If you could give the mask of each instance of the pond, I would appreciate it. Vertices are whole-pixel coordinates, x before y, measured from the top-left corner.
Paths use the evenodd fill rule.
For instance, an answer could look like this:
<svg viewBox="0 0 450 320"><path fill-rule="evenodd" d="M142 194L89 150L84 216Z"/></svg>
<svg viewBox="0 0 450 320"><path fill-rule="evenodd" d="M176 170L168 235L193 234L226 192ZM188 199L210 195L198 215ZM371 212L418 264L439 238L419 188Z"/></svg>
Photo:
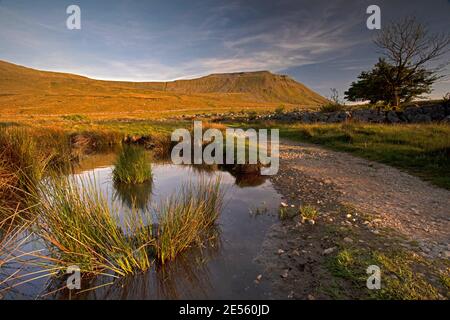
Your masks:
<svg viewBox="0 0 450 320"><path fill-rule="evenodd" d="M257 276L263 273L263 267L254 261L259 252L266 233L277 218L279 205L281 198L271 184L270 180L260 176L234 176L229 172L210 167L175 165L165 162L152 162L153 178L151 182L130 187L113 183L112 174L115 152L91 155L82 160L73 174L76 178L93 180L104 197L118 206L120 214L126 214L134 204L140 211L161 201L178 190L185 183L190 182L194 183L200 179L221 177L221 185L225 191L224 206L218 221L218 235L214 241L201 248L193 247L162 267L156 265L147 272L116 279L102 275L90 280L82 279L82 289L90 289L77 294L66 289L59 290L63 285L46 277L39 278L16 287L4 294L5 299L134 299L259 299L270 298L271 287L263 281L255 283ZM32 239L22 246L24 252L43 248L39 239ZM12 264L6 270L2 270L3 278L21 266ZM31 272L40 270L35 267L26 271Z"/></svg>

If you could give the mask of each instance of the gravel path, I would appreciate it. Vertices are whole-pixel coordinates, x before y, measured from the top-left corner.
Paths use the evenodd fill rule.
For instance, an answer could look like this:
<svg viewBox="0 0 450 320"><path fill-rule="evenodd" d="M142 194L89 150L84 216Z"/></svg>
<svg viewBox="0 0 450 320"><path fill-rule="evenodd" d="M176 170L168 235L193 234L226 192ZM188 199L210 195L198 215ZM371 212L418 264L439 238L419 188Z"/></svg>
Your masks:
<svg viewBox="0 0 450 320"><path fill-rule="evenodd" d="M395 229L408 238L418 241L423 250L431 254L448 254L450 239L450 191L436 187L417 178L392 167L363 159L341 152L331 151L315 145L293 142L285 140L280 145L280 153L281 173L288 168L291 173L296 172L301 173L300 178L306 176L331 186L338 192L338 201L342 203L348 203L360 211L379 217L381 225Z"/></svg>

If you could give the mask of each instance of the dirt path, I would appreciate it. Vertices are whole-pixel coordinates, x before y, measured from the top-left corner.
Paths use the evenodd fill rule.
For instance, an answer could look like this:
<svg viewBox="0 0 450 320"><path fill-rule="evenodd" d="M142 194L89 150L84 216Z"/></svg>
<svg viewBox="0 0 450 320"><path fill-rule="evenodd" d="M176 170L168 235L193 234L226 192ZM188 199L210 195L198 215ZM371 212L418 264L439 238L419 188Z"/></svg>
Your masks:
<svg viewBox="0 0 450 320"><path fill-rule="evenodd" d="M330 151L315 145L284 141L280 147L281 166L290 168L301 172L310 177L332 185L334 190L339 192L338 200L343 203L349 203L357 209L362 212L379 216L381 224L386 227L394 228L407 237L419 241L425 250L430 249L432 253L438 254L448 250L447 246L450 242L450 191L436 187L417 178L392 167L363 159L341 152Z"/></svg>
<svg viewBox="0 0 450 320"><path fill-rule="evenodd" d="M327 252L349 245L356 247L365 247L368 251L375 250L387 251L398 244L403 247L428 259L448 260L450 252L450 191L441 189L397 169L340 152L331 151L316 145L287 141L280 143L280 172L271 178L273 185L284 197L284 201L293 212L298 211L298 207L305 204L315 205L321 211L315 225L301 224L298 218L283 221L273 226L263 245L263 250L257 260L266 266L266 279L272 282L274 288L273 297L301 299L330 298L329 287L334 280L326 266ZM352 297L351 291L344 297Z"/></svg>

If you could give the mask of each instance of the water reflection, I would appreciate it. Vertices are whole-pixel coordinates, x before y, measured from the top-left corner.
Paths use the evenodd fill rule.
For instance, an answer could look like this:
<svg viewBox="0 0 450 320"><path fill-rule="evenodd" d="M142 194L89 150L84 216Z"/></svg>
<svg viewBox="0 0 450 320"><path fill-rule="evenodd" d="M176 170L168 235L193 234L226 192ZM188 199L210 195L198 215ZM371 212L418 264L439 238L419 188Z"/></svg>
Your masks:
<svg viewBox="0 0 450 320"><path fill-rule="evenodd" d="M280 197L266 177L235 170L228 170L214 166L191 166L175 165L156 160L153 164L153 178L150 183L138 185L115 185L111 178L116 152L111 152L81 161L74 177L90 179L95 175L95 182L103 196L118 206L121 214L126 214L132 207L143 211L149 206L159 203L175 192L186 182L195 183L206 176L212 179L221 176L221 186L227 190L224 200L225 204L218 221L218 228L207 245L191 248L164 266L155 266L147 272L117 279L105 276L82 280L82 289L86 291L76 294L65 289L65 277L54 278L45 286L45 279L23 287L17 287L17 296L24 298L38 297L48 299L229 299L265 299L270 289L267 283L254 284L254 280L263 270L254 260L258 253L266 232L276 219ZM268 213L256 216L249 213L254 208L263 206Z"/></svg>
<svg viewBox="0 0 450 320"><path fill-rule="evenodd" d="M118 182L113 183L114 190L115 188L113 199L115 200L119 199L130 209L146 209L151 201L153 184L153 180L150 180L140 184L134 184L116 183Z"/></svg>

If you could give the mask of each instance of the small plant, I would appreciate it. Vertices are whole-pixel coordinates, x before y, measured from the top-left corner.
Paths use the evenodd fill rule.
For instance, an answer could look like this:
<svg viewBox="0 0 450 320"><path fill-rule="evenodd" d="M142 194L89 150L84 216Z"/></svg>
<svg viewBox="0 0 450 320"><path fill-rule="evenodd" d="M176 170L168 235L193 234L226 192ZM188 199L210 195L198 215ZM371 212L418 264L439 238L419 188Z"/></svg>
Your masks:
<svg viewBox="0 0 450 320"><path fill-rule="evenodd" d="M304 205L299 208L302 223L304 223L306 221L311 221L309 222L314 223L315 220L314 219L318 216L318 212L317 209L312 206L308 205Z"/></svg>
<svg viewBox="0 0 450 320"><path fill-rule="evenodd" d="M450 92L447 92L444 96L442 100L443 104L446 106L450 106Z"/></svg>
<svg viewBox="0 0 450 320"><path fill-rule="evenodd" d="M330 99L329 97L330 102L326 104L321 106L319 110L324 113L342 111L345 107L339 98L339 94L336 88L331 88L331 94Z"/></svg>
<svg viewBox="0 0 450 320"><path fill-rule="evenodd" d="M117 159L113 173L113 179L115 183L124 183L128 184L135 183L133 184L143 183L150 180L152 177L151 165L147 156L144 149L139 147L133 146L125 146L122 150Z"/></svg>

